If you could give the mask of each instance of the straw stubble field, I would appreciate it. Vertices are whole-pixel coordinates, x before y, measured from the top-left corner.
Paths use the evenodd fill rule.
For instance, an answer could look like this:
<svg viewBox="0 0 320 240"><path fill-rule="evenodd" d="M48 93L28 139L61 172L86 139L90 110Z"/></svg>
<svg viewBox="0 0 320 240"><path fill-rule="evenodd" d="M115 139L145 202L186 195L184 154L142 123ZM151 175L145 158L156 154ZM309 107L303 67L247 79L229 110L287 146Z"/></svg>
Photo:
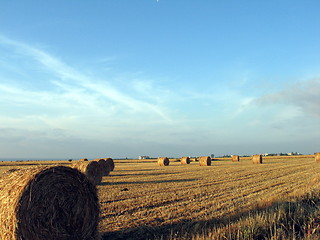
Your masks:
<svg viewBox="0 0 320 240"><path fill-rule="evenodd" d="M264 158L263 164L257 165L248 159L242 159L238 162L232 162L231 159L212 161L212 166L199 166L198 162L182 165L178 162L170 160L170 166L158 166L156 160L115 160L115 170L108 176L104 176L101 184L97 185L101 211L99 226L100 231L104 239L206 239L202 232L209 232L218 226L222 226L235 219L248 214L255 209L267 208L276 202L288 200L293 196L300 196L312 191L320 189L320 164L315 162L313 157L302 157L300 158ZM24 166L13 165L0 167L0 173L15 167L20 168ZM202 237L196 237L201 231ZM66 166L70 163L63 162Z"/></svg>

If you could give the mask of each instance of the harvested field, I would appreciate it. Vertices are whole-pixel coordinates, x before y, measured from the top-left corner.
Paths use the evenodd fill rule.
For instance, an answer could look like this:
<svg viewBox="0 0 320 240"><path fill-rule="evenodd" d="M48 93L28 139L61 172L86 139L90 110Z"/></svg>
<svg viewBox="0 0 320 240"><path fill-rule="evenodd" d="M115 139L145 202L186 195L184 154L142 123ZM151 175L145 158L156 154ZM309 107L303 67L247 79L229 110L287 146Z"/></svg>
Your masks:
<svg viewBox="0 0 320 240"><path fill-rule="evenodd" d="M190 231L190 235L200 231L208 231L218 225L229 221L238 216L247 215L249 211L262 208L266 208L279 201L287 200L294 196L300 196L313 190L320 190L320 165L314 161L314 156L300 157L272 158L264 157L264 164L252 164L252 158L241 158L241 162L234 164L229 159L214 161L211 166L202 167L196 162L183 165L179 162L171 161L170 165L164 168L156 165L157 160L114 160L117 168L111 175L103 177L102 182L98 187L100 205L101 209L100 231L105 239L180 239L181 232Z"/></svg>
<svg viewBox="0 0 320 240"><path fill-rule="evenodd" d="M172 235L172 229L178 229L187 223L203 223L221 221L239 213L260 207L265 207L276 201L290 196L303 194L313 188L319 187L318 174L320 167L315 163L313 158L305 159L273 159L261 165L254 165L251 160L243 160L236 165L228 161L217 161L205 168L192 161L190 165L182 165L175 161L166 168L162 168L151 163L134 163L118 164L118 169L112 177L108 179L104 178L103 184L98 186L100 195L102 213L100 227L105 234L113 239L124 238L134 234L139 239L146 237L153 239L153 234L160 238L161 234L165 239ZM127 188L127 191L120 191Z"/></svg>

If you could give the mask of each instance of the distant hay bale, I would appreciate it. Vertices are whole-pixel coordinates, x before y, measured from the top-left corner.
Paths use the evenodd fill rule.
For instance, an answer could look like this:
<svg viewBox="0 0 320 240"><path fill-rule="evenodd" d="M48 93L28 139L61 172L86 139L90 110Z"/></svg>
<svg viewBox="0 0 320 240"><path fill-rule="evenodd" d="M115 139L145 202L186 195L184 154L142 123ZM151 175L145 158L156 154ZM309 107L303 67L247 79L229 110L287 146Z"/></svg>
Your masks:
<svg viewBox="0 0 320 240"><path fill-rule="evenodd" d="M72 165L72 167L77 169L86 175L87 178L95 185L101 183L103 174L103 171L97 161L78 161L78 162Z"/></svg>
<svg viewBox="0 0 320 240"><path fill-rule="evenodd" d="M80 161L88 161L88 159L87 158L84 158L80 159Z"/></svg>
<svg viewBox="0 0 320 240"><path fill-rule="evenodd" d="M232 155L232 162L239 162L240 160L240 159L239 155Z"/></svg>
<svg viewBox="0 0 320 240"><path fill-rule="evenodd" d="M320 162L320 152L316 152L318 153L315 153L315 160L316 162Z"/></svg>
<svg viewBox="0 0 320 240"><path fill-rule="evenodd" d="M211 166L211 158L208 156L203 156L199 158L199 165L202 166Z"/></svg>
<svg viewBox="0 0 320 240"><path fill-rule="evenodd" d="M99 204L96 187L78 170L63 166L55 166L53 167L40 167L23 169L10 173L4 174L0 179L0 222L1 226L0 239L5 240L44 240L62 240L70 239L89 240L98 239Z"/></svg>
<svg viewBox="0 0 320 240"><path fill-rule="evenodd" d="M112 158L105 158L106 161L110 168L110 171L114 171L115 165L115 164Z"/></svg>
<svg viewBox="0 0 320 240"><path fill-rule="evenodd" d="M190 164L190 158L188 157L182 157L180 161L182 165L183 164Z"/></svg>
<svg viewBox="0 0 320 240"><path fill-rule="evenodd" d="M161 166L168 166L170 162L168 158L166 157L159 157L157 161L158 165Z"/></svg>
<svg viewBox="0 0 320 240"><path fill-rule="evenodd" d="M252 159L253 164L262 164L262 155L254 155L253 154Z"/></svg>
<svg viewBox="0 0 320 240"><path fill-rule="evenodd" d="M101 159L100 159L97 161L101 168L103 173L102 175L104 176L108 176L109 175L111 170L109 164L105 161L107 160Z"/></svg>

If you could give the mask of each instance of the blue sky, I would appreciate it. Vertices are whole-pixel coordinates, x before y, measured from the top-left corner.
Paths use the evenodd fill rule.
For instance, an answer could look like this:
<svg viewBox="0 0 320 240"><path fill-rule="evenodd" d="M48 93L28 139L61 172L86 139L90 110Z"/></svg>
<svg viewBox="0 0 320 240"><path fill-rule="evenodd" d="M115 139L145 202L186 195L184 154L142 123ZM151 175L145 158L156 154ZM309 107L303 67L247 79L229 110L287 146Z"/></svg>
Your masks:
<svg viewBox="0 0 320 240"><path fill-rule="evenodd" d="M311 153L320 151L320 14L320 2L316 0L298 1L294 0L266 1L241 0L237 1L146 0L40 1L33 0L27 1L1 0L0 8L0 158L57 158L136 157L140 155L161 156L188 156L236 154L251 154L271 152L292 152Z"/></svg>

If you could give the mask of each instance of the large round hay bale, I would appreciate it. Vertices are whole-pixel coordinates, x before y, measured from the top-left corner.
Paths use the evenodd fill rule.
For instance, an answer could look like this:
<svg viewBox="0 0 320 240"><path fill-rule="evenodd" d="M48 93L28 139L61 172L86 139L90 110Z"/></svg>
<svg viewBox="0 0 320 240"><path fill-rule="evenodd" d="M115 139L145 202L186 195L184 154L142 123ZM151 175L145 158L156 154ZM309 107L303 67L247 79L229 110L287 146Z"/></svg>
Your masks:
<svg viewBox="0 0 320 240"><path fill-rule="evenodd" d="M5 174L0 179L0 222L1 226L0 239L5 240L65 240L70 239L89 240L98 239L99 204L96 187L78 170L63 166L56 166L52 167L39 167L19 170L11 173Z"/></svg>
<svg viewBox="0 0 320 240"><path fill-rule="evenodd" d="M110 168L110 171L113 171L115 167L115 164L112 158L105 158L106 161Z"/></svg>
<svg viewBox="0 0 320 240"><path fill-rule="evenodd" d="M318 153L315 153L315 160L316 162L320 162L320 152L316 152Z"/></svg>
<svg viewBox="0 0 320 240"><path fill-rule="evenodd" d="M168 158L166 157L159 157L157 161L158 165L161 166L168 166L170 162Z"/></svg>
<svg viewBox="0 0 320 240"><path fill-rule="evenodd" d="M259 155L254 155L252 156L252 160L253 164L262 164L262 155L258 154Z"/></svg>
<svg viewBox="0 0 320 240"><path fill-rule="evenodd" d="M202 166L211 166L211 158L208 156L203 156L199 158L199 165Z"/></svg>
<svg viewBox="0 0 320 240"><path fill-rule="evenodd" d="M190 164L190 158L188 157L182 157L180 161L182 165L183 164Z"/></svg>
<svg viewBox="0 0 320 240"><path fill-rule="evenodd" d="M232 162L239 162L240 160L240 159L239 155L232 155Z"/></svg>
<svg viewBox="0 0 320 240"><path fill-rule="evenodd" d="M111 170L109 164L105 161L107 160L101 159L100 159L97 161L100 166L102 170L102 174L103 176L107 176L109 175Z"/></svg>
<svg viewBox="0 0 320 240"><path fill-rule="evenodd" d="M103 174L103 171L97 161L78 161L78 162L72 165L72 167L77 169L86 175L87 178L95 185L101 183Z"/></svg>

